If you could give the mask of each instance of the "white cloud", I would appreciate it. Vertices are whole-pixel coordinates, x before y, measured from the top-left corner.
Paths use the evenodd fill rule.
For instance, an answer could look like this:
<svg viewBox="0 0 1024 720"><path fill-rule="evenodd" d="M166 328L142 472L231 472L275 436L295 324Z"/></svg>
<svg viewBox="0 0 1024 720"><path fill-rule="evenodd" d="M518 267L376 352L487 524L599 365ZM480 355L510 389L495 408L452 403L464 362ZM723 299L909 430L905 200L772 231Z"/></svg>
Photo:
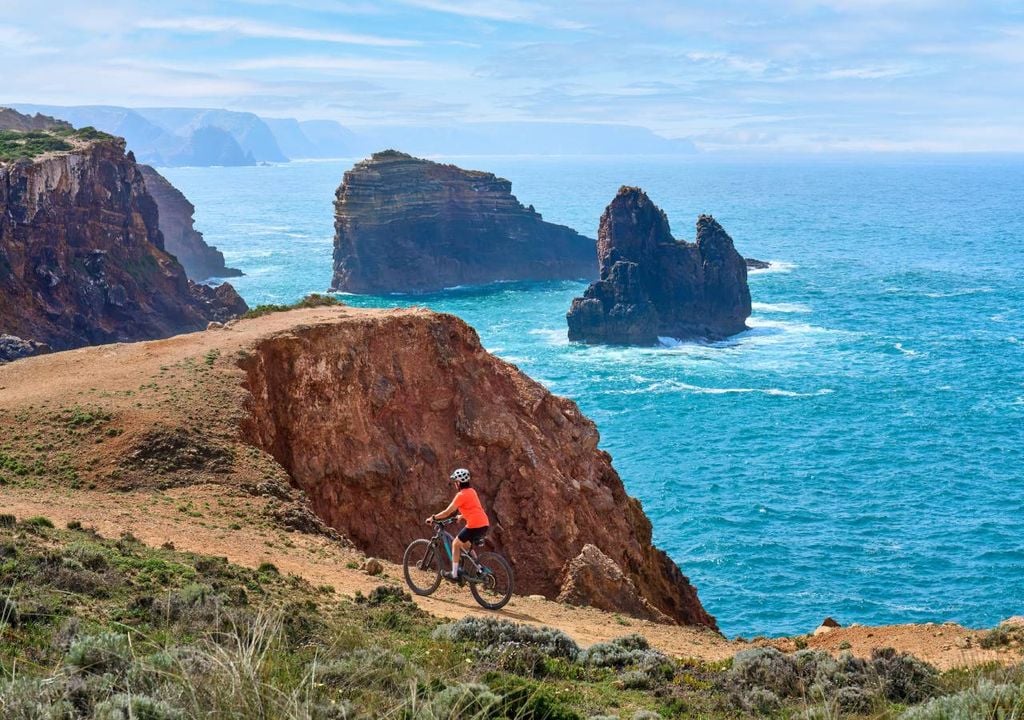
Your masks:
<svg viewBox="0 0 1024 720"><path fill-rule="evenodd" d="M435 79L443 77L450 79L469 76L468 72L454 64L415 60L395 60L360 57L318 56L298 56L262 57L234 62L227 65L227 69L241 71L270 70L302 70L351 73L366 76L389 77L407 79Z"/></svg>
<svg viewBox="0 0 1024 720"><path fill-rule="evenodd" d="M490 0L399 0L402 4L432 11L478 19L539 25L566 30L581 30L587 28L586 24L559 17L552 7L522 2L518 0L501 0L497 2Z"/></svg>
<svg viewBox="0 0 1024 720"><path fill-rule="evenodd" d="M898 77L907 75L911 73L910 68L895 66L874 66L870 67L861 67L834 69L823 74L822 77L829 79L860 79L867 80L882 79Z"/></svg>
<svg viewBox="0 0 1024 720"><path fill-rule="evenodd" d="M210 34L232 34L246 37L272 39L290 39L307 41L382 47L405 47L421 45L419 41L399 38L296 27L282 26L239 18L197 16L193 17L160 19L143 19L137 22L136 26L143 29L168 30L187 33Z"/></svg>

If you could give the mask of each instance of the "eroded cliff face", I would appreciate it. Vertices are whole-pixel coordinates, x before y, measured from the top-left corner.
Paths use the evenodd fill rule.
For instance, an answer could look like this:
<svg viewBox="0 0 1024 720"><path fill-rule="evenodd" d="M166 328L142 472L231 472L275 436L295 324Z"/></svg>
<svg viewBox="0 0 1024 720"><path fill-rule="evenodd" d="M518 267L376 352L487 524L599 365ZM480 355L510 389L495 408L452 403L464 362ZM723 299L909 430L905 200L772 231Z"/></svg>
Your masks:
<svg viewBox="0 0 1024 720"><path fill-rule="evenodd" d="M637 501L628 497L607 453L598 450L598 430L571 401L553 395L517 369L484 351L471 327L453 316L420 311L354 312L343 322L312 325L261 340L242 363L251 395L251 413L242 430L252 443L270 452L308 495L317 514L367 552L399 561L408 542L427 533L422 518L445 507L453 494L447 476L454 467L468 467L495 526L490 538L515 566L517 593L536 593L632 613L715 627L714 619L704 611L691 584L667 556L651 544L651 526ZM606 598L601 587L616 587Z"/></svg>
<svg viewBox="0 0 1024 720"><path fill-rule="evenodd" d="M511 182L491 174L418 159L395 151L384 151L359 163L346 173L335 198L334 289L355 293L426 292L454 286L510 280L587 279L597 276L595 242L569 228L545 222L532 207L523 207L511 192Z"/></svg>
<svg viewBox="0 0 1024 720"><path fill-rule="evenodd" d="M226 267L223 254L205 242L202 233L194 228L194 206L184 195L156 170L148 165L140 164L139 168L143 176L147 190L156 202L159 213L159 227L164 239L164 249L175 257L182 266L190 280L201 281L210 278L239 277L243 274L240 270Z"/></svg>
<svg viewBox="0 0 1024 720"><path fill-rule="evenodd" d="M74 148L0 166L0 332L60 350L91 344L164 337L205 327L209 320L225 320L245 305L230 286L214 292L189 282L180 264L164 251L155 202L147 192L143 178L131 154L125 154L123 140L110 138L87 142L74 141Z"/></svg>
<svg viewBox="0 0 1024 720"><path fill-rule="evenodd" d="M713 217L702 214L698 219L694 244L672 238L667 217L640 188L622 187L601 217L598 242L600 278L586 290L583 297L574 299L567 316L569 340L595 343L630 344L656 344L659 337L688 338L720 338L743 331L752 308L747 279L747 262L735 249L731 238Z"/></svg>

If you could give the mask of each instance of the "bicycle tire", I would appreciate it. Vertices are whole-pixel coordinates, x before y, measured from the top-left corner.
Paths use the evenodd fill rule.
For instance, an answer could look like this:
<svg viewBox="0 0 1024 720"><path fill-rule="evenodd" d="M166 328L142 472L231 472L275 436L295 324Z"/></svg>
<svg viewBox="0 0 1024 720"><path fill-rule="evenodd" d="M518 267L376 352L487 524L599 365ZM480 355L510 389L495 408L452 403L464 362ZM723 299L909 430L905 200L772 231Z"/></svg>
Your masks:
<svg viewBox="0 0 1024 720"><path fill-rule="evenodd" d="M436 548L430 540L424 539L418 539L409 544L403 556L403 575L408 586L416 595L427 596L436 591L441 582L442 567Z"/></svg>
<svg viewBox="0 0 1024 720"><path fill-rule="evenodd" d="M510 600L514 590L514 577L512 568L502 555L490 552L480 552L478 556L478 562L482 570L482 578L470 584L470 591L477 602L486 609L497 610L505 606Z"/></svg>

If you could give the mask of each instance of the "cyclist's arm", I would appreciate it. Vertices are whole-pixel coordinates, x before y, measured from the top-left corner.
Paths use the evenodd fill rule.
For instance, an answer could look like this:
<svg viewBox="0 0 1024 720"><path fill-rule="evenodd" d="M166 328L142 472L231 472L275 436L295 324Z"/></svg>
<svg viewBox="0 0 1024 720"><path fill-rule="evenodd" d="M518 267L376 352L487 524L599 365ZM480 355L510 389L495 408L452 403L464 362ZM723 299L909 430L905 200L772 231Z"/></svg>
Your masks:
<svg viewBox="0 0 1024 720"><path fill-rule="evenodd" d="M443 519L448 517L457 513L458 509L457 508L454 499L449 506L444 510L439 513L435 514L433 517L437 519Z"/></svg>

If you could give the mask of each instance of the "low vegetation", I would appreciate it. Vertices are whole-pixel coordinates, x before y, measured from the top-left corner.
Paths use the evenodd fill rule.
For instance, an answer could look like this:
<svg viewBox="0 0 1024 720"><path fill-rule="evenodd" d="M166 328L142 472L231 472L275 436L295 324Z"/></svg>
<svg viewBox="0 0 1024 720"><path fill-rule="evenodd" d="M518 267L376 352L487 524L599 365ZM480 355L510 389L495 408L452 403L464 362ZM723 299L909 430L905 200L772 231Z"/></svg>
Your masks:
<svg viewBox="0 0 1024 720"><path fill-rule="evenodd" d="M0 130L0 161L14 161L24 158L31 159L50 152L68 151L73 148L73 140L90 141L112 139L112 136L90 127L85 127L77 130L61 129L42 131L30 131Z"/></svg>
<svg viewBox="0 0 1024 720"><path fill-rule="evenodd" d="M406 720L492 719L557 720L770 716L798 718L870 717L923 719L988 717L1019 718L1024 714L1024 667L941 674L909 656L887 651L865 659L806 650L787 655L773 649L751 649L720 665L674 660L651 648L641 635L629 635L583 648L562 632L488 617L441 624L418 609L402 586L386 585L351 599L339 598L330 587L315 587L268 564L256 569L241 568L219 558L146 547L130 535L107 540L80 522L59 530L44 518L17 519L4 515L0 537L0 718L78 718L172 720L190 718L340 719L385 717Z"/></svg>
<svg viewBox="0 0 1024 720"><path fill-rule="evenodd" d="M241 317L245 319L255 318L274 313L297 309L320 307L337 306L344 305L341 301L332 296L314 293L308 295L304 298L290 305L270 304L265 304L259 305L251 309Z"/></svg>

